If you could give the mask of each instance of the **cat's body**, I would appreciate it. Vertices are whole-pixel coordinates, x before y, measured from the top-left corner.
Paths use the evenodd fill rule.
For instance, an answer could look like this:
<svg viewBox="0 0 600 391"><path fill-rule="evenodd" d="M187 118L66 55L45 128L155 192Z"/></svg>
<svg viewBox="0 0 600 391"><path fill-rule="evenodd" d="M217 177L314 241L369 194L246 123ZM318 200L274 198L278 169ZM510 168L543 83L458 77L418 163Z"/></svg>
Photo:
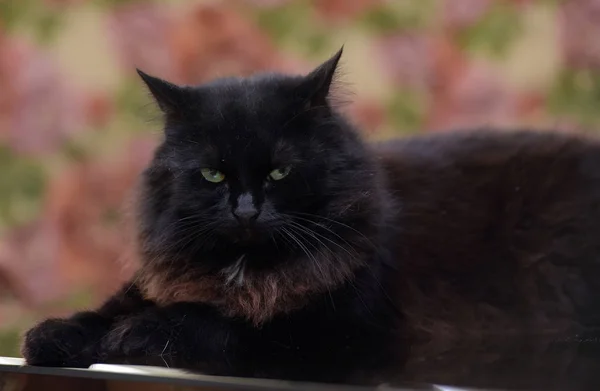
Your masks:
<svg viewBox="0 0 600 391"><path fill-rule="evenodd" d="M379 152L389 177L390 187L402 205L397 226L406 228L399 233L395 252L404 286L400 293L399 302L410 324L434 337L470 334L529 332L533 334L568 331L579 326L600 326L598 294L600 290L600 221L600 144L595 140L548 132L500 132L476 130L417 138L387 143Z"/></svg>
<svg viewBox="0 0 600 391"><path fill-rule="evenodd" d="M23 350L27 362L34 365L84 366L101 361L154 363L223 374L295 378L331 379L382 365L388 360L410 360L409 345L429 346L465 340L476 342L500 334L525 335L551 333L568 336L600 325L600 142L582 137L552 133L471 131L393 141L372 145L364 144L346 121L325 102L339 54L305 78L280 77L217 83L200 90L182 90L146 75L142 75L167 116L167 137L142 180L139 207L139 250L143 263L137 277L97 311L80 313L67 320L47 320L27 333ZM212 102L199 102L196 94L212 94ZM296 97L288 103L280 94Z"/></svg>

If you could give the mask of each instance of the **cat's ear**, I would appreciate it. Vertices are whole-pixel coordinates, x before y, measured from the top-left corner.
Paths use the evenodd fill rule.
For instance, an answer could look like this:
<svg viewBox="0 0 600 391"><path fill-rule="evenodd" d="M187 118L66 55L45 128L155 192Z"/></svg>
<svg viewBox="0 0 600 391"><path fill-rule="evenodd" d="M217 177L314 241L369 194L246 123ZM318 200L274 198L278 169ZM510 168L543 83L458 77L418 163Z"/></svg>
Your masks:
<svg viewBox="0 0 600 391"><path fill-rule="evenodd" d="M168 115L174 115L179 113L185 103L185 91L184 87L181 87L169 82L147 74L139 69L135 69L146 85L161 110Z"/></svg>
<svg viewBox="0 0 600 391"><path fill-rule="evenodd" d="M327 98L330 92L335 75L338 68L338 64L343 52L343 45L332 57L320 65L306 76L305 76L300 88L302 97L307 108L322 106L327 106Z"/></svg>

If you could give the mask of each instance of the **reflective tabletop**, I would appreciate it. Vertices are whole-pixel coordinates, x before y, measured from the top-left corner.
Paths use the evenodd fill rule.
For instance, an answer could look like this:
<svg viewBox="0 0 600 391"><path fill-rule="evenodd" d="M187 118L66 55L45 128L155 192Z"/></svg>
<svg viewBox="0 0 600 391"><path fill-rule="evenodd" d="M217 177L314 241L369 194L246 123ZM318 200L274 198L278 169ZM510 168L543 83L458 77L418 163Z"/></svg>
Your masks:
<svg viewBox="0 0 600 391"><path fill-rule="evenodd" d="M108 390L284 390L424 390L448 391L475 390L561 390L569 391L600 390L600 339L592 337L573 336L565 339L531 337L515 339L503 338L482 340L477 343L433 344L410 348L410 353L403 358L370 372L349 374L346 380L330 384L318 383L309 380L301 381L210 376L170 368L142 365L97 364L85 369L33 367L26 366L21 358L0 357L0 391L75 390L95 391Z"/></svg>

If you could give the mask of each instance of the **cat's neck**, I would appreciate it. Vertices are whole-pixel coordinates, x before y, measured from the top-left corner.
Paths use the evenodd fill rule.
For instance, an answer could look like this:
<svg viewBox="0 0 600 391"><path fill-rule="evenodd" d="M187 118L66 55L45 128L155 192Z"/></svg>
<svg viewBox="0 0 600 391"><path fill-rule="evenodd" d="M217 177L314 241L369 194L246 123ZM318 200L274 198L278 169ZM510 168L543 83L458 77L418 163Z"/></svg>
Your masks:
<svg viewBox="0 0 600 391"><path fill-rule="evenodd" d="M338 252L327 255L328 259L319 258L326 255L312 255L299 260L282 262L274 267L259 270L248 267L246 262L252 261L242 254L233 264L218 273L195 273L193 269L185 273L177 272L152 265L148 265L140 269L138 276L138 285L146 297L162 305L178 302L201 302L216 306L227 316L243 317L258 325L281 313L287 313L302 307L315 295L335 289L353 278L354 273L369 261L366 256L358 254L352 257Z"/></svg>

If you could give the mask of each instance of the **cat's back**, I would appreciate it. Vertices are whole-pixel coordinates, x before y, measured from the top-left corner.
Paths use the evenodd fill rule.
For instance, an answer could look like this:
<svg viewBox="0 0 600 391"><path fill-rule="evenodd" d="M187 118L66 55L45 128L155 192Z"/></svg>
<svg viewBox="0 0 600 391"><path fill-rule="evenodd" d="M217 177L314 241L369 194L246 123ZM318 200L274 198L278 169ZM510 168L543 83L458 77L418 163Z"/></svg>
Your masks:
<svg viewBox="0 0 600 391"><path fill-rule="evenodd" d="M586 187L588 193L600 185L600 139L588 136L545 131L503 131L482 129L471 131L457 131L396 139L373 144L373 149L383 167L392 192L405 200L416 193L420 198L429 194L434 197L449 197L459 199L492 191L499 197L525 199L539 196L552 190L557 199L572 194ZM549 200L553 197L544 197Z"/></svg>
<svg viewBox="0 0 600 391"><path fill-rule="evenodd" d="M525 326L549 329L564 329L572 326L573 322L600 325L600 279L600 142L589 137L547 132L519 131L506 132L481 130L420 136L384 142L372 145L386 173L389 189L399 204L397 261L405 277L400 299L407 315L419 321L419 328L453 334L469 328L477 333L483 330L510 330Z"/></svg>
<svg viewBox="0 0 600 391"><path fill-rule="evenodd" d="M373 143L373 148L388 170L395 173L398 169L417 167L435 169L441 169L453 166L478 166L492 168L500 164L512 163L516 164L546 159L577 159L594 158L594 154L600 151L600 137L594 137L581 134L574 134L546 131L521 130L503 131L492 129L479 129L475 130L461 130L399 138Z"/></svg>

